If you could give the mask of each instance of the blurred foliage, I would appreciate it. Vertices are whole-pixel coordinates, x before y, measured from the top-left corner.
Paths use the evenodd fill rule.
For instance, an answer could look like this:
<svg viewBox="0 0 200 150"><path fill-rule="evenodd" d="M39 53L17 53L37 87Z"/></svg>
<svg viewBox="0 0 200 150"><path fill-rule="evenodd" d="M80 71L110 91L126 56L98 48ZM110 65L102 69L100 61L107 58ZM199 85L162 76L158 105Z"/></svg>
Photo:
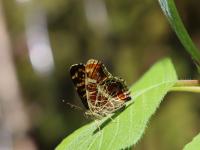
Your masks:
<svg viewBox="0 0 200 150"><path fill-rule="evenodd" d="M16 68L23 93L28 114L32 125L29 134L36 142L39 149L52 149L67 135L84 124L89 121L83 116L83 112L71 108L62 101L64 99L68 102L83 107L79 99L76 94L69 75L69 68L73 63L85 62L90 58L94 58L102 60L114 75L120 76L126 80L129 86L135 82L153 62L164 56L171 56L181 79L192 78L197 76L194 64L178 40L176 36L170 28L168 23L161 11L157 1L152 0L118 1L110 0L104 1L99 0L106 6L107 18L106 24L100 24L94 25L87 19L85 3L91 0L60 0L56 1L50 0L36 0L32 2L19 2L12 0L4 0L3 3L9 31L12 41L13 54L16 64ZM189 142L199 129L200 104L197 101L200 96L192 94L180 94L173 93L164 101L159 111L150 124L147 133L138 145L136 149L179 149ZM55 69L51 75L41 77L34 72L30 63L27 50L25 30L25 16L27 12L37 6L42 7L46 13L48 24L48 29L55 62ZM200 46L200 24L199 1L187 1L177 0L176 3L186 26L195 42Z"/></svg>

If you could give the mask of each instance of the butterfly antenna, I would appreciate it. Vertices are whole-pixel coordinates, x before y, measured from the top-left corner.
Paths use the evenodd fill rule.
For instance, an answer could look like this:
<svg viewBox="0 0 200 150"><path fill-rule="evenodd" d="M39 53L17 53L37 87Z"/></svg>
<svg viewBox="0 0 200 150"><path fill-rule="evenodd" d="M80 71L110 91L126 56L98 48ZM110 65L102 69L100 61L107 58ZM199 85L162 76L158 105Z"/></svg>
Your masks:
<svg viewBox="0 0 200 150"><path fill-rule="evenodd" d="M64 103L72 108L80 111L85 111L80 107L78 106L65 101L66 100L62 100Z"/></svg>

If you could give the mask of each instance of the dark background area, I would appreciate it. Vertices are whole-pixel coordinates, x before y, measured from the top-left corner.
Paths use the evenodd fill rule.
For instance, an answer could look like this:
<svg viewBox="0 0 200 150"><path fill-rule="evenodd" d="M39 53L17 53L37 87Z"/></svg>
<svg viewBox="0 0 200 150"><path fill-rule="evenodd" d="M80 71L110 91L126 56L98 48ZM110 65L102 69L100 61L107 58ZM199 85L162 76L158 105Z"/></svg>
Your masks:
<svg viewBox="0 0 200 150"><path fill-rule="evenodd" d="M190 79L197 78L197 71L194 64L189 55L185 52L183 47L170 27L156 0L128 0L122 1L108 0L0 0L0 116L0 148L33 150L40 149L54 149L61 141L65 137L78 128L90 121L84 116L84 112L70 107L65 103L70 103L78 106L84 108L73 86L69 73L70 65L82 62L84 63L91 58L95 58L104 62L110 72L114 75L124 78L129 86L133 85L151 65L158 60L164 57L170 57L173 61L180 79ZM200 110L199 95L188 93L169 93L156 113L151 120L144 136L140 142L136 145L135 149L142 150L175 150L180 149L194 137L199 132L200 128L199 124ZM177 7L188 31L197 46L200 47L200 1L196 1L176 0Z"/></svg>

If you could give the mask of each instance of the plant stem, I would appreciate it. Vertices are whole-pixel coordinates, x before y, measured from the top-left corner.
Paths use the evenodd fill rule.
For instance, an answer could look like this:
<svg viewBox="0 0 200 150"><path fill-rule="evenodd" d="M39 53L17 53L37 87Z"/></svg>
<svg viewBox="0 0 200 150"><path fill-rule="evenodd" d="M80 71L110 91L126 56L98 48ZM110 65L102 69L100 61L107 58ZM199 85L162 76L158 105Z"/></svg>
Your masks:
<svg viewBox="0 0 200 150"><path fill-rule="evenodd" d="M198 80L178 80L176 84L175 83L174 87L171 88L171 91L176 91L185 92L189 92L200 93L200 81Z"/></svg>
<svg viewBox="0 0 200 150"><path fill-rule="evenodd" d="M200 87L194 86L187 86L183 87L173 87L172 86L171 91L176 91L185 92L189 92L200 93Z"/></svg>
<svg viewBox="0 0 200 150"><path fill-rule="evenodd" d="M200 80L178 80L176 84L173 86L200 86Z"/></svg>

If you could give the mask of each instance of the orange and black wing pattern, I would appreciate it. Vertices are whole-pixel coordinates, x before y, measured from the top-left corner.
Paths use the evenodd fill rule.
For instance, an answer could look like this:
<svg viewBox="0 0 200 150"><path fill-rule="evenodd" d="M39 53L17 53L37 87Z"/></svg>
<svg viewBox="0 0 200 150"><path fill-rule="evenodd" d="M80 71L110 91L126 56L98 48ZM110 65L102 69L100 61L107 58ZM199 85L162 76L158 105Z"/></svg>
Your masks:
<svg viewBox="0 0 200 150"><path fill-rule="evenodd" d="M86 93L88 101L89 104L94 105L97 99L98 90L97 88L98 84L102 82L111 76L111 75L107 70L105 66L104 66L102 62L94 59L89 59L91 60L88 60L85 67L86 73Z"/></svg>
<svg viewBox="0 0 200 150"><path fill-rule="evenodd" d="M71 77L73 82L78 94L82 101L82 102L87 109L89 109L87 101L86 93L85 82L85 65L81 63L80 64L76 64L71 66L70 71Z"/></svg>
<svg viewBox="0 0 200 150"><path fill-rule="evenodd" d="M109 78L111 75L107 70L103 63L101 61L93 59L89 59L91 60L88 60L85 67L86 73L86 79L90 79L89 80L96 83L97 85L100 81L101 82L107 78Z"/></svg>
<svg viewBox="0 0 200 150"><path fill-rule="evenodd" d="M100 61L93 59L91 59L87 61L86 65L82 64L77 64L72 66L70 70L72 80L83 103L85 107L89 109L89 114L96 118L101 118L105 116L114 112L125 105L125 102L132 99L131 98L130 93L123 79L117 77L113 77L107 70L103 63Z"/></svg>

